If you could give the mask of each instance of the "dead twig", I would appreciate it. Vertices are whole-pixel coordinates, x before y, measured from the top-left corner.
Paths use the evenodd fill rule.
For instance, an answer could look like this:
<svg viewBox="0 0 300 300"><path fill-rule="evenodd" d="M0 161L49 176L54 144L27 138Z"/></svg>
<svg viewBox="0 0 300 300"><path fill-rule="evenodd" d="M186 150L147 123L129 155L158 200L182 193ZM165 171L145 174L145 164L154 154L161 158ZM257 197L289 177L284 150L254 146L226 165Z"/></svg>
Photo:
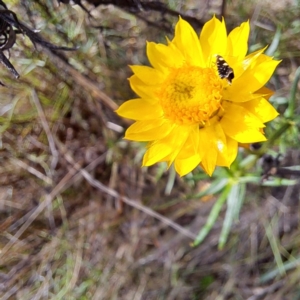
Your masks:
<svg viewBox="0 0 300 300"><path fill-rule="evenodd" d="M72 76L73 80L78 84L90 92L94 98L101 100L105 106L106 105L109 108L114 111L118 108L118 105L105 93L101 91L99 87L97 82L94 82L89 78L85 76L79 72L66 61L59 53L52 51L48 49L45 49L45 52L51 57L53 62L58 66L60 70L64 70L67 73Z"/></svg>
<svg viewBox="0 0 300 300"><path fill-rule="evenodd" d="M21 227L11 239L0 252L0 263L1 260L7 252L14 244L27 229L42 211L50 205L55 197L64 191L73 183L80 177L82 177L82 173L78 173L78 169L72 167L69 171L53 189L50 193L46 195L44 199L37 208L35 208L28 213L25 223ZM86 170L90 171L103 161L106 155L107 154L103 154L96 159L90 164L86 168ZM81 167L78 163L77 165L78 168Z"/></svg>
<svg viewBox="0 0 300 300"><path fill-rule="evenodd" d="M63 145L57 141L59 149L64 153L65 159L71 164L74 169L78 170L87 181L94 187L111 196L115 198L120 199L125 203L143 212L148 215L153 217L157 219L184 235L194 240L196 237L196 235L178 224L167 218L147 207L127 197L121 195L114 190L109 188L93 178L86 170L81 168L79 164L75 162L71 155Z"/></svg>
<svg viewBox="0 0 300 300"><path fill-rule="evenodd" d="M22 168L35 176L40 179L44 181L47 185L51 185L53 183L51 178L48 177L40 172L34 168L32 167L20 160L15 158L11 158L10 161L15 165Z"/></svg>

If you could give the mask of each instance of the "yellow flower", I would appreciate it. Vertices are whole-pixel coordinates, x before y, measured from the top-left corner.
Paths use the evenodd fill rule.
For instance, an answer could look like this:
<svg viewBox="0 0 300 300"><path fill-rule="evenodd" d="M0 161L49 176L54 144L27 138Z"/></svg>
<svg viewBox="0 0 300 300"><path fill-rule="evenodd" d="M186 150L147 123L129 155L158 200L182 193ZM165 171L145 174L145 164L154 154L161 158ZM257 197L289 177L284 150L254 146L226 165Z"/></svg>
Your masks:
<svg viewBox="0 0 300 300"><path fill-rule="evenodd" d="M167 45L147 42L147 55L152 67L144 66L130 66L134 74L129 80L131 87L140 98L127 101L116 111L119 115L137 121L126 130L125 139L149 142L143 161L143 166L149 166L159 162L166 161L169 167L174 162L176 171L182 176L190 172L199 165L211 176L216 166L224 166L229 167L236 157L239 143L252 143L266 140L263 133L264 123L274 119L278 114L267 99L273 93L264 86L270 78L279 62L264 54L265 48L246 56L248 48L247 43L250 29L249 22L242 23L240 27L236 28L227 36L224 20L220 21L214 17L205 24L199 37L188 23L180 18L175 29L175 36L172 41L167 40ZM232 74L228 76L231 70Z"/></svg>

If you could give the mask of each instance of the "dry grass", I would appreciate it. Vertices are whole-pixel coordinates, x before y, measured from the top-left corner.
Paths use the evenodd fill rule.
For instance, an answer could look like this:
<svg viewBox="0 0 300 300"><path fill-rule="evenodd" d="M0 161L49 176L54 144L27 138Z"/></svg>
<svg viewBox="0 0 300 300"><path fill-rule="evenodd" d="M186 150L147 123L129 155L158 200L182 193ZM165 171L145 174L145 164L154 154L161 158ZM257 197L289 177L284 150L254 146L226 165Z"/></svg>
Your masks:
<svg viewBox="0 0 300 300"><path fill-rule="evenodd" d="M75 44L80 46L79 51L59 53L34 48L26 38L19 38L11 53L11 60L22 77L17 81L11 80L7 71L1 68L1 77L8 87L1 87L1 126L0 249L0 299L7 299L210 299L300 299L299 245L299 186L263 189L249 188L247 194L248 200L224 250L218 251L217 246L222 220L218 219L211 233L202 245L193 249L190 244L203 224L214 202L213 198L205 201L192 197L210 181L175 177L175 185L166 192L166 186L173 184L173 174L158 166L142 170L139 163L144 149L139 145L122 140L122 131L129 123L118 118L113 111L125 99L133 97L125 78L131 75L127 64L140 64L146 62L144 51L145 40L163 40L164 33L129 14L108 5L93 11L94 19L90 19L77 6L41 7L37 2L29 8L33 15L28 17L20 3L9 6L29 24L34 19L32 26L40 29L43 36L58 45ZM297 39L290 40L279 47L281 53L290 60L284 61L279 78L272 83L279 85L281 95L287 95L292 80L289 76L300 52ZM258 5L251 3L248 14L238 5L230 4L226 11L232 25L251 17ZM299 150L290 151L289 159L299 165ZM200 18L212 7L208 5L193 12ZM255 32L270 41L274 32L267 34L256 27ZM146 16L155 20L156 15L148 11ZM103 30L96 29L95 25L106 26ZM288 8L279 12L283 15L287 14ZM187 4L194 8L195 0ZM288 29L281 39L287 39ZM292 55L287 51L292 44ZM255 21L263 17L261 12Z"/></svg>

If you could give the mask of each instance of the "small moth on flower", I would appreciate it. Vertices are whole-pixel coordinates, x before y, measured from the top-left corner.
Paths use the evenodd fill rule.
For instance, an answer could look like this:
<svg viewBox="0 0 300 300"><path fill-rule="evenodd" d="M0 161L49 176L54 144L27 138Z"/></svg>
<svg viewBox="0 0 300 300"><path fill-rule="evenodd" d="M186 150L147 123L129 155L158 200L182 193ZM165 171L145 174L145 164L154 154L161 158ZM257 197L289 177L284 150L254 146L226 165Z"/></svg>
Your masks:
<svg viewBox="0 0 300 300"><path fill-rule="evenodd" d="M232 81L234 78L234 72L233 70L224 59L222 56L218 55L216 55L216 62L218 73L221 79L222 79L226 78L229 85L230 84L231 86Z"/></svg>

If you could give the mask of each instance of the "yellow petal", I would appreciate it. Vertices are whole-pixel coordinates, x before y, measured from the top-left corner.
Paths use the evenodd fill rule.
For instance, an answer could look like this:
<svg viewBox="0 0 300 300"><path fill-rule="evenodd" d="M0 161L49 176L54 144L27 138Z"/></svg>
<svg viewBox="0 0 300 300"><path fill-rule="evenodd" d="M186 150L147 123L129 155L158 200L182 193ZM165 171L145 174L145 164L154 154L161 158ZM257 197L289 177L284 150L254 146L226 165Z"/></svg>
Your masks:
<svg viewBox="0 0 300 300"><path fill-rule="evenodd" d="M159 86L158 85L154 85L150 86L146 84L142 81L135 75L134 75L129 78L130 85L132 89L136 94L142 98L143 98L153 101L154 104L156 102L160 100L157 97L157 92L159 88Z"/></svg>
<svg viewBox="0 0 300 300"><path fill-rule="evenodd" d="M147 56L152 66L157 69L163 71L161 72L166 73L168 68L172 67L173 68L178 68L182 66L184 62L184 57L182 53L175 47L173 46L169 46L162 44L158 44L151 42L147 42Z"/></svg>
<svg viewBox="0 0 300 300"><path fill-rule="evenodd" d="M227 118L233 122L237 123L235 122L245 123L249 126L257 128L261 128L265 127L265 126L261 120L242 106L232 103L225 103L224 102L223 107L225 110L223 118ZM225 133L226 135L226 130Z"/></svg>
<svg viewBox="0 0 300 300"><path fill-rule="evenodd" d="M239 102L243 103L248 101L256 99L265 98L267 101L274 93L273 91L269 89L264 86L265 87L263 87L251 94L248 94L248 96L244 98L243 97L243 101L233 101L237 104L239 104Z"/></svg>
<svg viewBox="0 0 300 300"><path fill-rule="evenodd" d="M261 97L265 98L266 100L270 100L269 99L274 93L275 92L271 90L264 86L264 87L261 88L255 92L255 94L260 96Z"/></svg>
<svg viewBox="0 0 300 300"><path fill-rule="evenodd" d="M242 107L237 105L231 104L226 110L226 112L222 118L220 123L226 135L230 137L238 142L243 143L252 143L266 140L265 136L262 134L260 129L264 127L264 124L255 116Z"/></svg>
<svg viewBox="0 0 300 300"><path fill-rule="evenodd" d="M190 133L185 143L180 151L176 157L175 162L175 170L181 175L179 176L183 176L190 172L198 166L201 160L201 157L199 151L198 152L199 146L199 131L198 126L194 126L193 130Z"/></svg>
<svg viewBox="0 0 300 300"><path fill-rule="evenodd" d="M264 123L272 120L278 116L279 114L271 104L265 99L261 97L262 98L259 98L239 104L261 120Z"/></svg>
<svg viewBox="0 0 300 300"><path fill-rule="evenodd" d="M265 60L265 61L256 66L252 70L248 72L248 69L243 75L243 77L246 81L251 75L252 81L251 79L252 92L253 92L261 88L267 83L274 72L277 66L281 61L268 60L270 61Z"/></svg>
<svg viewBox="0 0 300 300"><path fill-rule="evenodd" d="M217 123L209 127L210 131L206 131L208 136L210 136L210 141L208 142L209 148L206 154L202 160L202 165L207 173L211 175L215 167L214 165L230 167L231 164L236 157L238 148L237 142L233 140L229 137L225 135L223 129L219 123Z"/></svg>
<svg viewBox="0 0 300 300"><path fill-rule="evenodd" d="M226 141L227 149L226 153L224 152L218 152L218 155L216 164L219 166L224 166L229 167L236 158L238 151L238 145L237 141L234 140L228 136L226 136Z"/></svg>
<svg viewBox="0 0 300 300"><path fill-rule="evenodd" d="M175 36L172 41L181 52L184 56L187 63L194 66L204 67L205 65L203 57L199 40L197 35L194 30L189 23L184 20L180 18L175 27Z"/></svg>
<svg viewBox="0 0 300 300"><path fill-rule="evenodd" d="M242 61L242 67L244 71L251 67L256 65L258 60L260 60L260 58L263 53L267 48L267 46L265 47L254 52L253 52L245 57ZM272 60L272 58L270 57L268 57L268 60Z"/></svg>
<svg viewBox="0 0 300 300"><path fill-rule="evenodd" d="M235 77L233 82L234 84L230 88L230 90L234 91L234 85L236 81L239 77L243 75L243 74L247 69L252 68L256 65L256 62L260 56L264 52L267 47L265 47L254 52L243 58L239 59L238 59L230 54L226 56L226 60L230 66L234 69L234 73Z"/></svg>
<svg viewBox="0 0 300 300"><path fill-rule="evenodd" d="M200 164L201 160L200 155L198 154L193 155L193 156L183 159L176 158L175 161L175 169L177 173L181 176L183 176L189 173L193 170Z"/></svg>
<svg viewBox="0 0 300 300"><path fill-rule="evenodd" d="M227 144L226 137L223 130L222 126L218 123L216 123L213 127L214 137L215 137L213 140L215 144L212 145L213 147L217 149L218 157L217 155L217 159L219 156L226 157L227 155ZM218 163L218 160L217 161Z"/></svg>
<svg viewBox="0 0 300 300"><path fill-rule="evenodd" d="M171 149L167 147L166 147L164 143L156 143L148 148L145 154L144 154L142 166L150 166L156 163L160 162L165 161L164 158L168 155L170 154Z"/></svg>
<svg viewBox="0 0 300 300"><path fill-rule="evenodd" d="M157 118L159 118L163 115L163 111L161 107L161 106L152 103L144 99L132 99L134 100L129 100L124 103L116 110L117 114L121 116L129 119L138 120L149 120Z"/></svg>
<svg viewBox="0 0 300 300"><path fill-rule="evenodd" d="M142 121L138 121L136 122L128 128L125 134L125 139L139 141L152 141L163 138L170 133L170 132L174 127L175 125L169 122L162 118L160 119L148 120Z"/></svg>
<svg viewBox="0 0 300 300"><path fill-rule="evenodd" d="M220 21L214 17L204 25L200 35L200 42L202 49L204 59L209 67L211 64L211 60L212 56L218 54L222 56L226 55L227 49L227 33L225 24L224 20Z"/></svg>
<svg viewBox="0 0 300 300"><path fill-rule="evenodd" d="M162 140L159 142L162 142L169 146L167 147L172 147L173 149L167 157L165 157L164 161L169 161L169 165L171 164L180 153L186 152L190 148L187 146L194 147L195 147L195 145L190 143L190 138L192 130L193 132L193 127L189 126L177 126L175 127L174 127L172 132Z"/></svg>
<svg viewBox="0 0 300 300"><path fill-rule="evenodd" d="M234 79L233 83L231 88L224 92L224 98L229 99L235 102L242 102L250 100L253 96L251 95L254 93L265 85L268 81L272 75L276 67L280 62L280 61L269 60L258 65L253 68L249 68L238 78Z"/></svg>
<svg viewBox="0 0 300 300"><path fill-rule="evenodd" d="M209 126L199 130L199 152L202 158L201 165L202 167L209 176L211 176L216 166L217 156L217 150L216 143L217 145L217 140L215 136L215 132L213 126Z"/></svg>
<svg viewBox="0 0 300 300"><path fill-rule="evenodd" d="M257 129L252 127L250 127L245 124L232 123L227 118L223 118L222 126L227 135L229 136L236 141L242 143L253 143L257 142L266 141L266 139L264 135ZM236 126L240 127L238 131L232 127Z"/></svg>
<svg viewBox="0 0 300 300"><path fill-rule="evenodd" d="M143 66L133 65L135 66L130 66L130 67L134 73L144 84L149 85L155 85L163 83L166 77L167 76L158 70L147 66Z"/></svg>
<svg viewBox="0 0 300 300"><path fill-rule="evenodd" d="M165 161L169 161L169 164L173 162L188 138L191 128L184 126L180 126L176 125L178 126L173 126L172 130L167 133L169 134L162 139L157 141L153 142L146 152L143 159L143 166L149 166L157 162Z"/></svg>
<svg viewBox="0 0 300 300"><path fill-rule="evenodd" d="M243 23L238 27L232 30L228 36L228 55L229 57L233 57L236 61L240 60L246 56L248 49L248 39L250 31L249 21Z"/></svg>
<svg viewBox="0 0 300 300"><path fill-rule="evenodd" d="M198 154L199 144L199 129L197 125L190 128L192 129L189 130L189 134L187 138L185 143L182 148L178 154L178 158L181 159L185 159L196 154Z"/></svg>
<svg viewBox="0 0 300 300"><path fill-rule="evenodd" d="M215 169L217 161L217 156L218 154L216 149L214 148L212 148L209 155L204 156L200 164L201 166L204 170L209 176L213 176L212 175Z"/></svg>

